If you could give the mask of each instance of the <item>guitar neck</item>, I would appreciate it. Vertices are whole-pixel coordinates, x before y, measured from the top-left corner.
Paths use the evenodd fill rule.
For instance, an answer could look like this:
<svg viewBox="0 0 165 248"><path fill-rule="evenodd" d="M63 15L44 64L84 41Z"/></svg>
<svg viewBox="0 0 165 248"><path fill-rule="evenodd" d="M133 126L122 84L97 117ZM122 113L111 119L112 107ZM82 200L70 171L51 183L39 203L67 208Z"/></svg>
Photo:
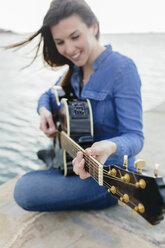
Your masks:
<svg viewBox="0 0 165 248"><path fill-rule="evenodd" d="M59 134L60 138L60 143L63 149L65 149L68 154L73 158L75 158L77 154L78 151L81 151L85 160L85 167L86 171L88 171L92 177L96 180L99 185L103 185L103 165L101 164L95 159L91 156L86 155L85 150L72 139L63 131L62 130Z"/></svg>

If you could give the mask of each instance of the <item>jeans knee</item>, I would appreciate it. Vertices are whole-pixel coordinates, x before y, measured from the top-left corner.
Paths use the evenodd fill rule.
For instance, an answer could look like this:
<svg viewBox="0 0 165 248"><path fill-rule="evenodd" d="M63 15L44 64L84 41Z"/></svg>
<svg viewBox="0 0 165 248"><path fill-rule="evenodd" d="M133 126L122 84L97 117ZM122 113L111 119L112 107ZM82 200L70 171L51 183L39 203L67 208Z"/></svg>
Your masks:
<svg viewBox="0 0 165 248"><path fill-rule="evenodd" d="M14 199L17 204L22 208L26 210L31 210L30 207L31 204L30 203L31 201L29 195L30 197L30 193L28 188L28 184L26 183L26 179L24 176L20 178L16 183L14 190Z"/></svg>

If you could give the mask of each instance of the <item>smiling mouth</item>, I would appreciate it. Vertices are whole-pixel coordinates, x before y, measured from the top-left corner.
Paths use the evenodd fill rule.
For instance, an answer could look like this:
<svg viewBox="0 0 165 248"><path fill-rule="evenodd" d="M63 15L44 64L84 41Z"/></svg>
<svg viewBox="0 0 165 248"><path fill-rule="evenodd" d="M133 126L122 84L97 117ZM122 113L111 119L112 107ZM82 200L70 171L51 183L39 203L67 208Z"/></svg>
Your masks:
<svg viewBox="0 0 165 248"><path fill-rule="evenodd" d="M79 52L77 53L73 56L70 56L71 59L77 61L75 60L79 60L80 56L81 53Z"/></svg>

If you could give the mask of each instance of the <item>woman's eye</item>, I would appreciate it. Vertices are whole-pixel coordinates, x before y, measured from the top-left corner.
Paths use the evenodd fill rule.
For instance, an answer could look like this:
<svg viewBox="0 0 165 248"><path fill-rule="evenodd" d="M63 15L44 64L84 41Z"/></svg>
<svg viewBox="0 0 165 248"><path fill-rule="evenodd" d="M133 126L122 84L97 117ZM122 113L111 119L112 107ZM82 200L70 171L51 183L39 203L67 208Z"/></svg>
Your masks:
<svg viewBox="0 0 165 248"><path fill-rule="evenodd" d="M58 45L62 45L63 43L63 41L59 41L57 42L56 40L55 44Z"/></svg>
<svg viewBox="0 0 165 248"><path fill-rule="evenodd" d="M73 36L72 39L74 40L79 38L81 36L79 35L75 36Z"/></svg>

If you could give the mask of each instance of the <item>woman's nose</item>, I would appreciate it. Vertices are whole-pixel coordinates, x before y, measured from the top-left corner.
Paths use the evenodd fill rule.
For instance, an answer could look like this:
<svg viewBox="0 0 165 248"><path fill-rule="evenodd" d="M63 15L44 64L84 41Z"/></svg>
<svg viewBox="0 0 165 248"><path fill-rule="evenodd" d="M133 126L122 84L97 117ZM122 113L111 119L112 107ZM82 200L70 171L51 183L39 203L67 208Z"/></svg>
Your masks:
<svg viewBox="0 0 165 248"><path fill-rule="evenodd" d="M74 51L74 47L72 43L71 45L71 42L67 42L69 43L65 43L65 54L68 55L72 55Z"/></svg>

